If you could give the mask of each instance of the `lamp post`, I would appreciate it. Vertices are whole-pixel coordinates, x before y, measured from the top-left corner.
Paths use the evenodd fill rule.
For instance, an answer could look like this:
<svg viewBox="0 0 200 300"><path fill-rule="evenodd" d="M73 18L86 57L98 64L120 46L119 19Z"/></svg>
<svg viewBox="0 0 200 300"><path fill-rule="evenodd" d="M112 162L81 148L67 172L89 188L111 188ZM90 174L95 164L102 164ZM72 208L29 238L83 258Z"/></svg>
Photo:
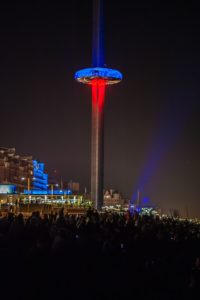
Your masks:
<svg viewBox="0 0 200 300"><path fill-rule="evenodd" d="M51 188L51 199L53 199L54 191L54 186L57 187L59 187L59 184L50 184Z"/></svg>
<svg viewBox="0 0 200 300"><path fill-rule="evenodd" d="M21 180L24 181L27 179L27 187L28 199L31 200L30 189L31 191L31 178L34 182L35 178L36 177L31 177L33 178L29 177L25 178L26 177L21 177ZM25 185L24 186L25 188Z"/></svg>
<svg viewBox="0 0 200 300"><path fill-rule="evenodd" d="M30 193L30 178L28 176L27 181L28 196Z"/></svg>
<svg viewBox="0 0 200 300"><path fill-rule="evenodd" d="M54 185L52 183L51 185L51 199L53 199L54 189Z"/></svg>
<svg viewBox="0 0 200 300"><path fill-rule="evenodd" d="M29 195L30 192L30 177L26 178L25 177L21 177L21 180L24 181L27 179L27 189ZM25 185L24 186L25 188Z"/></svg>

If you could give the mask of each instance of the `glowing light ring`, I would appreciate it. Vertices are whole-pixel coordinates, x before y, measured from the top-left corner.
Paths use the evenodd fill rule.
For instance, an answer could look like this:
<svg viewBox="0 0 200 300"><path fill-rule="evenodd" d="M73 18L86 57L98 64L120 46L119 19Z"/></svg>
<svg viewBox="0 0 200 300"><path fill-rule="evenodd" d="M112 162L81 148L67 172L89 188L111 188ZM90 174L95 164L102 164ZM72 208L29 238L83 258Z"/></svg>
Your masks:
<svg viewBox="0 0 200 300"><path fill-rule="evenodd" d="M75 80L77 80L79 82L86 84L92 84L92 80L97 78L106 80L106 84L115 84L121 81L122 79L122 73L117 70L110 69L106 68L101 68L97 67L95 68L87 68L76 72L75 75Z"/></svg>

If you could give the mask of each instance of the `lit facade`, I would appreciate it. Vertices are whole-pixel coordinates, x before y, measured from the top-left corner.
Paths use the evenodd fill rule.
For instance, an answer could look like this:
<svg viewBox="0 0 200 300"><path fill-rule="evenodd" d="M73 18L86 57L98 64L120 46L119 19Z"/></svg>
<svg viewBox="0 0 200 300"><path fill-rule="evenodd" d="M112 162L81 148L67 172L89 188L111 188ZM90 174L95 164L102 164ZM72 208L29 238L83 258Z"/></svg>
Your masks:
<svg viewBox="0 0 200 300"><path fill-rule="evenodd" d="M0 184L0 194L12 194L16 193L16 186L11 184Z"/></svg>
<svg viewBox="0 0 200 300"><path fill-rule="evenodd" d="M123 199L122 195L118 191L112 190L106 190L104 194L104 206L114 206L119 205L121 206L125 204L125 199Z"/></svg>
<svg viewBox="0 0 200 300"><path fill-rule="evenodd" d="M46 190L48 185L48 174L44 173L44 163L38 162L37 160L33 160L33 179L32 183L33 189L37 190Z"/></svg>
<svg viewBox="0 0 200 300"><path fill-rule="evenodd" d="M48 183L48 175L44 171L44 164L32 159L32 156L23 156L16 153L15 148L10 148L0 147L0 184L11 184L15 185L17 190L22 192L26 188L31 189L46 190Z"/></svg>

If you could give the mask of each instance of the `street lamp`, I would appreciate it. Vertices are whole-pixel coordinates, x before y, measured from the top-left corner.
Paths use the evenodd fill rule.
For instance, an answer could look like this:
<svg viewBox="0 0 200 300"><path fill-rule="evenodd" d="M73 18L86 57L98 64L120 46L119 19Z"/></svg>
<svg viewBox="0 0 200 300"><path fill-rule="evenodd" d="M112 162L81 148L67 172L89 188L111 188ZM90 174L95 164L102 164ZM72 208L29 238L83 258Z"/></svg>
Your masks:
<svg viewBox="0 0 200 300"><path fill-rule="evenodd" d="M23 181L27 179L27 185L28 195L30 192L30 179L31 179L29 176L28 178L22 177L21 180ZM36 178L31 178L34 180Z"/></svg>
<svg viewBox="0 0 200 300"><path fill-rule="evenodd" d="M27 179L27 187L28 199L31 200L30 192L31 188L31 178L33 182L35 180L37 179L34 177L30 178L32 177L26 177L28 178L24 177L21 177L21 180L24 181Z"/></svg>
<svg viewBox="0 0 200 300"><path fill-rule="evenodd" d="M58 184L50 184L51 188L51 199L53 199L54 191L54 186L57 187L60 185Z"/></svg>

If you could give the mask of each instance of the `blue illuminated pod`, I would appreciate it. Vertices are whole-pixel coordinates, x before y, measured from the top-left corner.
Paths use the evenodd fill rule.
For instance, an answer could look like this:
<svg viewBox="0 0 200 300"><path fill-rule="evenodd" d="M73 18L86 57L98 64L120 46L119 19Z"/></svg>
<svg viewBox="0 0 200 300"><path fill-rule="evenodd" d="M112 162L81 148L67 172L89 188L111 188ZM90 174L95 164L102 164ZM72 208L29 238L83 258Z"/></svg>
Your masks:
<svg viewBox="0 0 200 300"><path fill-rule="evenodd" d="M105 67L104 48L104 27L103 4L103 0L93 0L93 37L92 60L92 68L87 68L76 72L74 77L76 81L86 84L92 84L93 79L101 79L105 80L106 85L119 83L122 79L122 73L117 70L111 69Z"/></svg>
<svg viewBox="0 0 200 300"><path fill-rule="evenodd" d="M95 67L97 68L87 68L76 72L75 75L75 79L80 82L83 83L87 84L91 84L93 79L103 79L105 80L105 84L115 84L121 81L122 79L122 73L117 70L105 68Z"/></svg>

